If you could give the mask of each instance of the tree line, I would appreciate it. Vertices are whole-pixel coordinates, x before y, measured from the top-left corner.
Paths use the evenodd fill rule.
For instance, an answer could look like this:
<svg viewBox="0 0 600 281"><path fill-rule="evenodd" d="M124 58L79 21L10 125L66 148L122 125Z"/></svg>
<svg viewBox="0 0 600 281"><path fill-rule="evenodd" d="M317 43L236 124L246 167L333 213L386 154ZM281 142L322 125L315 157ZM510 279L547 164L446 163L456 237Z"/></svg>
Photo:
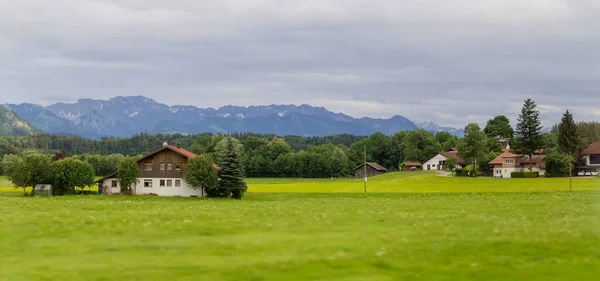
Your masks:
<svg viewBox="0 0 600 281"><path fill-rule="evenodd" d="M245 175L249 177L295 177L318 178L341 177L351 175L354 167L362 163L365 147L367 161L376 162L392 171L400 169L401 163L408 161L423 163L441 151L448 151L452 148L457 148L471 170L489 170L493 168L487 163L502 153L502 148L496 137L511 138L511 146L515 153L526 155L537 154L542 147L549 160L551 174L564 174L564 166L556 172L552 170L554 162L565 163L568 154L575 158L582 148L593 142L600 141L600 122L576 122L570 112L564 114L561 124L554 126L551 132L543 132L535 102L527 99L514 129L506 116L497 116L489 120L483 130L475 123L465 126L465 135L462 139L445 132L432 133L424 130L404 131L389 135L376 133L369 136L337 135L322 137L279 136L249 133L240 133L228 135L212 134L185 135L181 134L164 134L150 135L145 133L126 138L106 138L99 140L93 140L70 136L41 135L21 137L0 137L0 157L13 154L18 155L28 151L53 155L57 153L90 164L96 176L102 176L115 172L120 162L127 156L139 156L159 148L164 141L188 149L197 154L207 154L217 159L217 144L228 136L239 142L241 159ZM577 140L570 140L577 148L566 148L565 131L571 136L576 135Z"/></svg>

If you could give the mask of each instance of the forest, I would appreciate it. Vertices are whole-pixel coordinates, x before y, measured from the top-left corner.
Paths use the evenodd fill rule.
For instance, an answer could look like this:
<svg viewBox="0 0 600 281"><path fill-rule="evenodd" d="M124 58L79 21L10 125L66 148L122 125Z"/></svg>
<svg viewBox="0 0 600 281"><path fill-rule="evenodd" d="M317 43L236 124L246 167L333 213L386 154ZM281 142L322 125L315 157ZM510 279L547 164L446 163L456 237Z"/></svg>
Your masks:
<svg viewBox="0 0 600 281"><path fill-rule="evenodd" d="M423 130L397 132L392 135L377 133L370 136L357 136L344 134L320 137L280 136L249 133L237 133L228 135L212 134L185 135L181 134L161 134L151 135L146 133L135 135L130 138L104 138L100 140L94 140L73 136L44 135L24 136L0 136L0 157L9 154L38 153L73 157L91 163L97 176L101 176L114 172L120 160L127 156L142 155L161 147L163 142L183 147L197 154L214 154L216 144L227 135L240 141L246 177L294 177L317 178L342 177L351 175L354 167L363 162L363 155L365 148L367 161L376 162L392 171L400 169L401 163L408 161L424 162L441 151L447 151L454 147L459 147L463 140L445 132L434 133ZM498 116L488 121L484 129L486 153L482 163L486 163L501 153L502 148L495 137L513 138L515 133L506 116ZM584 145L600 140L600 122L578 122L577 129ZM551 132L542 134L543 145L548 151L558 146L558 131L556 125Z"/></svg>

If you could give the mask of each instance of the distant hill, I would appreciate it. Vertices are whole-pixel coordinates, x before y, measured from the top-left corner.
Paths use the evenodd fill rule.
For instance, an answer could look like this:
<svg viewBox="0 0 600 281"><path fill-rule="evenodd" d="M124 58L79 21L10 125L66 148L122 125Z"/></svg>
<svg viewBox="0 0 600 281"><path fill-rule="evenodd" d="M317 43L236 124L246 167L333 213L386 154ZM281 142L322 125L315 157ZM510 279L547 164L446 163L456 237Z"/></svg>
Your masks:
<svg viewBox="0 0 600 281"><path fill-rule="evenodd" d="M388 119L361 118L357 119L341 113L334 113L322 107L286 105L252 106L247 107L227 106L216 109L182 105L168 106L142 96L120 96L105 100L81 99L74 103L58 103L45 107L29 103L4 105L47 133L62 134L73 134L96 139L104 136L127 137L140 132L157 133L220 133L249 132L281 135L320 136L339 134L369 135L379 131L389 135L399 131L417 129L416 125L405 117L398 115Z"/></svg>
<svg viewBox="0 0 600 281"><path fill-rule="evenodd" d="M446 127L440 126L432 122L423 122L413 121L413 122L419 129L423 129L429 131L433 133L442 132L447 132L455 136L462 137L464 136L464 129L455 128L451 127Z"/></svg>
<svg viewBox="0 0 600 281"><path fill-rule="evenodd" d="M43 132L36 128L26 121L22 120L19 116L9 109L3 106L0 106L0 135L20 136L24 136L37 134Z"/></svg>

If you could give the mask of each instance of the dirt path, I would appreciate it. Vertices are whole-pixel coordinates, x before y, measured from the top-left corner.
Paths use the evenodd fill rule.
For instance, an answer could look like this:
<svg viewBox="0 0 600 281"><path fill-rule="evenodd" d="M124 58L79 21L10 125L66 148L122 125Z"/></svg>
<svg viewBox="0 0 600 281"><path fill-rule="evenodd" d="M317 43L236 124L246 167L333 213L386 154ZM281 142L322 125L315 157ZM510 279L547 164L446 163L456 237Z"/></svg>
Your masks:
<svg viewBox="0 0 600 281"><path fill-rule="evenodd" d="M451 172L444 171L440 171L442 172L439 172L437 176L443 177L447 177L451 175Z"/></svg>

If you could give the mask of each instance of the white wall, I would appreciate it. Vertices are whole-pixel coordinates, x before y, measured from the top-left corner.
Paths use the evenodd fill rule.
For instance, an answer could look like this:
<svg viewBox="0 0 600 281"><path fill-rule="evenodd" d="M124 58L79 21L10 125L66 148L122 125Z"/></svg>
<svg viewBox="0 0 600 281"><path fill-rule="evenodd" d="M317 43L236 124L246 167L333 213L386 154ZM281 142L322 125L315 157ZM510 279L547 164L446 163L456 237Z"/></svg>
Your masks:
<svg viewBox="0 0 600 281"><path fill-rule="evenodd" d="M514 172L529 172L529 168L516 168L512 167L514 168L494 168L494 172L493 177L498 178L502 177L503 178L511 178L511 173ZM534 167L531 172L539 172L540 177L545 175L545 169L542 169ZM500 173L497 172L500 171Z"/></svg>
<svg viewBox="0 0 600 281"><path fill-rule="evenodd" d="M423 170L427 170L427 166L430 165L430 170L438 170L439 161L447 161L447 158L444 156L440 154L438 154L431 159L424 163L423 164Z"/></svg>
<svg viewBox="0 0 600 281"><path fill-rule="evenodd" d="M190 187L187 184L183 179L179 178L165 178L161 180L166 180L172 180L173 182L172 186L165 186L161 187L160 182L161 178L139 178L139 182L135 185L135 194L139 195L150 194L156 194L160 196L182 196L186 197L191 196L196 196L201 197L205 194L201 190L197 190ZM103 181L103 186L111 187L111 180L114 180L116 178L110 178ZM120 187L117 183L117 188L111 188L112 194L120 194ZM152 187L144 187L144 180L152 180ZM181 187L175 187L175 180L181 180Z"/></svg>

